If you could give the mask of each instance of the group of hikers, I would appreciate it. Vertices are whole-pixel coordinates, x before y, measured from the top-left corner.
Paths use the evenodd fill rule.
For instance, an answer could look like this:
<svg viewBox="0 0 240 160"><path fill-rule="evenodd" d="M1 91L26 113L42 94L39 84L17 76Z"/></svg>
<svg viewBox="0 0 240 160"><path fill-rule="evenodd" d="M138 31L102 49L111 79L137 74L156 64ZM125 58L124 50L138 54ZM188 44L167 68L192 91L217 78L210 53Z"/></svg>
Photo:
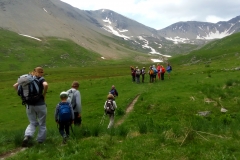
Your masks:
<svg viewBox="0 0 240 160"><path fill-rule="evenodd" d="M140 80L143 84L145 82L145 78L146 72L149 76L149 82L151 83L156 82L157 78L159 79L157 80L164 80L164 76L166 71L168 74L168 79L170 79L170 74L172 70L171 64L167 63L167 64L166 70L162 64L161 66L158 62L157 66L153 65L149 66L148 70L147 72L145 67L142 67L142 69L138 68L138 66L135 67L135 68L132 66L130 66L132 79L132 82L140 83ZM141 77L141 81L140 79Z"/></svg>
<svg viewBox="0 0 240 160"><path fill-rule="evenodd" d="M29 125L27 127L25 131L24 138L22 142L22 147L27 147L29 141L34 135L36 128L39 127L38 134L36 139L40 145L42 143L46 140L46 125L47 107L45 101L48 88L48 84L43 75L44 72L42 67L36 67L33 71L28 74L23 75L19 77L17 82L13 86L22 100L22 104L26 106L26 113L29 121ZM63 143L65 144L70 134L70 128L72 123L76 126L80 126L82 121L81 114L82 107L81 102L81 95L79 89L79 84L77 81L73 81L70 89L66 91L62 91L59 96L61 101L56 105L54 117L57 124L58 124L59 132L63 139ZM115 109L118 107L114 98L118 96L118 92L113 84L107 96L107 100L105 101L104 106L105 115L109 115L110 121L108 125L108 129L112 127L114 123L114 117ZM162 65L158 64L156 68L155 65L150 66L147 72L150 78L150 83L156 82L157 76L159 80L164 80L165 69ZM131 67L132 82L140 83L140 76L142 77L141 82L144 83L146 74L145 67L141 69L137 68ZM172 68L168 62L166 69L169 80Z"/></svg>
<svg viewBox="0 0 240 160"><path fill-rule="evenodd" d="M46 130L47 132L46 123L47 110L46 101L46 96L48 88L48 84L43 76L44 72L42 67L36 67L33 71L28 74L23 75L19 77L17 82L13 86L22 100L22 104L26 106L26 112L29 122L24 134L24 138L22 142L22 147L27 147L31 138L33 138L35 132L37 127L39 127L38 133L36 139L39 144L43 143L46 139ZM73 123L76 126L80 126L82 121L81 114L82 107L81 100L81 95L79 89L79 84L77 81L73 81L70 89L66 91L62 91L59 96L61 101L56 105L54 117L56 122L58 126L59 132L63 139L63 143L65 144L70 134L70 128ZM114 113L117 106L115 101L115 97L117 97L118 93L114 85L113 85L107 96L107 99L104 106L105 113L109 115L110 120L108 128L112 128L114 121Z"/></svg>

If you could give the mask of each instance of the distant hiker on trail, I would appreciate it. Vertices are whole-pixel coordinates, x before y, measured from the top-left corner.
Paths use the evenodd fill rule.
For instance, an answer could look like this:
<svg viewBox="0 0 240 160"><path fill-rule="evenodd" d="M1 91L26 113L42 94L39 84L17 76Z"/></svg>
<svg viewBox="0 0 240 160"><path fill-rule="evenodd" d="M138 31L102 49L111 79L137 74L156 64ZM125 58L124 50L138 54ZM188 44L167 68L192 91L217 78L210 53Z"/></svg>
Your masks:
<svg viewBox="0 0 240 160"><path fill-rule="evenodd" d="M136 83L140 83L140 76L141 72L139 68L138 67L137 65L136 70L136 75L135 73L136 77Z"/></svg>
<svg viewBox="0 0 240 160"><path fill-rule="evenodd" d="M110 93L107 97L107 99L104 105L105 114L108 114L110 119L110 120L109 124L107 128L109 129L113 127L114 123L114 118L115 110L117 107L116 103L114 99L114 96L111 94Z"/></svg>
<svg viewBox="0 0 240 160"><path fill-rule="evenodd" d="M160 69L161 77L160 75L162 81L163 80L164 80L165 69L162 64Z"/></svg>
<svg viewBox="0 0 240 160"><path fill-rule="evenodd" d="M160 80L161 75L160 70L161 67L159 63L157 65L158 76L158 80Z"/></svg>
<svg viewBox="0 0 240 160"><path fill-rule="evenodd" d="M132 79L132 82L135 82L135 75L136 69L135 71L134 67L130 66Z"/></svg>
<svg viewBox="0 0 240 160"><path fill-rule="evenodd" d="M40 67L36 67L32 73L27 75L28 76L20 76L27 78L24 80L19 78L17 83L16 83L12 86L17 90L19 95L21 95L22 99L23 99L23 103L26 107L26 111L28 119L30 123L26 128L24 138L22 143L22 147L27 147L28 145L29 140L33 137L37 126L39 126L39 128L37 138L38 143L42 143L45 141L46 137L46 123L47 109L45 101L46 99L46 95L48 88L48 84L43 77L43 69ZM29 90L29 86L27 86L31 84L35 84L34 88L40 89L34 93L34 96L32 91ZM35 79L30 82L26 82L27 79L28 81L31 77ZM24 98L26 91L28 95Z"/></svg>
<svg viewBox="0 0 240 160"><path fill-rule="evenodd" d="M81 113L82 109L81 100L81 95L79 89L78 91L79 87L79 83L76 81L75 80L72 84L72 88L67 91L68 94L70 98L70 100L69 100L71 104L74 111L74 125L76 126L80 126L82 121Z"/></svg>
<svg viewBox="0 0 240 160"><path fill-rule="evenodd" d="M168 75L168 79L170 79L170 74L172 70L172 68L170 64L168 63L166 68Z"/></svg>
<svg viewBox="0 0 240 160"><path fill-rule="evenodd" d="M142 83L144 83L145 73L145 67L143 67L141 71L142 79Z"/></svg>
<svg viewBox="0 0 240 160"><path fill-rule="evenodd" d="M68 93L66 92L61 92L60 95L61 102L58 104L57 105L55 111L55 120L57 124L58 122L59 128L59 132L63 138L63 144L65 144L70 134L69 131L71 125L74 121L74 112L72 106L69 102L67 102L68 97Z"/></svg>
<svg viewBox="0 0 240 160"><path fill-rule="evenodd" d="M109 94L111 94L115 97L118 97L118 93L117 90L113 84L112 87L110 91L109 90Z"/></svg>

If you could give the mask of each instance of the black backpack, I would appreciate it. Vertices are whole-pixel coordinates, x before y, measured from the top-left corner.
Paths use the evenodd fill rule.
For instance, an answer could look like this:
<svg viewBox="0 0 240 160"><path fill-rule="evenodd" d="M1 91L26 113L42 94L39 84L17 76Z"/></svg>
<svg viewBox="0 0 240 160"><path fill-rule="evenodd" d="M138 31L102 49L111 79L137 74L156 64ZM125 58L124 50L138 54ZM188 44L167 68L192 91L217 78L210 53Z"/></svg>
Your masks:
<svg viewBox="0 0 240 160"><path fill-rule="evenodd" d="M114 110L113 104L113 100L112 99L108 99L106 102L106 109L105 110L106 114L114 114L115 108Z"/></svg>
<svg viewBox="0 0 240 160"><path fill-rule="evenodd" d="M22 105L29 104L33 104L37 102L41 98L42 94L41 92L40 94L39 82L44 79L43 77L39 78L39 79L34 76L33 76L29 74L27 74L20 76L18 79L18 88L17 92L20 97L21 97L22 101Z"/></svg>

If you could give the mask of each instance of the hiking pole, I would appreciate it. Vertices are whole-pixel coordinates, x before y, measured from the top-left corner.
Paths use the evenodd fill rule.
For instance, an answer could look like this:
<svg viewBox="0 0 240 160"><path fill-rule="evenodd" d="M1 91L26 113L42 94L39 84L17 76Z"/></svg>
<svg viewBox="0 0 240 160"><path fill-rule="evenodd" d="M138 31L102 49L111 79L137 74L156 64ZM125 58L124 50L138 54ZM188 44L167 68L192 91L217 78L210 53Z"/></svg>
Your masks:
<svg viewBox="0 0 240 160"><path fill-rule="evenodd" d="M100 122L100 125L103 125L104 123L105 118L106 114L104 113L102 118Z"/></svg>

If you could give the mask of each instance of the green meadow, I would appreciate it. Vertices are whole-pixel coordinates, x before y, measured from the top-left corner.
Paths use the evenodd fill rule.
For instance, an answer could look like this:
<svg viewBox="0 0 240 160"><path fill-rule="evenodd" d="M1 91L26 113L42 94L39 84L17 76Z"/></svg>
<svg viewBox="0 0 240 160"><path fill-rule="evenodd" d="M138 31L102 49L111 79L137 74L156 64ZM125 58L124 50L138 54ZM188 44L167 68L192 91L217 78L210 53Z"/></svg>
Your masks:
<svg viewBox="0 0 240 160"><path fill-rule="evenodd" d="M164 81L158 80L154 83L149 83L149 75L145 76L145 83L136 84L131 82L130 65L148 68L149 64L141 64L130 61L117 60L113 62L109 61L100 61L99 54L86 50L76 53L80 48L71 52L76 58L66 60L64 66L57 55L58 63L54 68L54 61L44 66L44 76L49 85L46 101L48 110L47 121L47 139L43 144L39 144L33 139L30 147L25 150L7 158L12 160L39 159L119 159L162 159L166 160L175 159L183 160L198 159L206 160L233 159L240 159L240 131L239 127L240 121L239 109L240 105L240 34L235 34L222 39L214 41L206 45L201 50L196 50L188 54L174 57L169 60L173 68L170 79L166 72ZM29 56L35 52L40 55L51 49L54 54L65 51L62 47L66 44L53 38L56 44L52 44L50 39L45 41L51 45L48 49L41 46L34 40L23 38L20 46L16 46L19 36L4 31L7 44L1 38L0 45L9 47L2 48L0 62L1 66L0 95L2 104L0 115L0 158L11 151L20 147L23 139L25 129L28 124L25 107L21 105L21 101L12 86L19 76L30 71L37 65L44 64L45 60L49 60L49 56L38 57L36 61L29 62L34 56ZM66 145L62 145L62 140L54 120L54 111L59 99L60 92L69 89L73 80L79 81L82 101L82 127L74 127L69 140ZM106 129L109 122L108 116L104 117L103 104L112 85L116 85L119 95L116 99L117 106L115 124L122 120L124 121L110 130ZM17 47L26 55L29 60L17 58ZM138 95L138 98L131 112L127 113L126 110L129 105ZM67 49L77 47L69 40ZM82 59L85 65L74 64L74 62ZM221 108L225 108L228 112L221 112ZM200 112L209 113L201 116ZM9 49L11 43L13 49ZM84 52L89 54L80 55ZM78 55L83 57L77 59ZM69 63L73 66L65 65ZM35 43L35 49L32 48Z"/></svg>

